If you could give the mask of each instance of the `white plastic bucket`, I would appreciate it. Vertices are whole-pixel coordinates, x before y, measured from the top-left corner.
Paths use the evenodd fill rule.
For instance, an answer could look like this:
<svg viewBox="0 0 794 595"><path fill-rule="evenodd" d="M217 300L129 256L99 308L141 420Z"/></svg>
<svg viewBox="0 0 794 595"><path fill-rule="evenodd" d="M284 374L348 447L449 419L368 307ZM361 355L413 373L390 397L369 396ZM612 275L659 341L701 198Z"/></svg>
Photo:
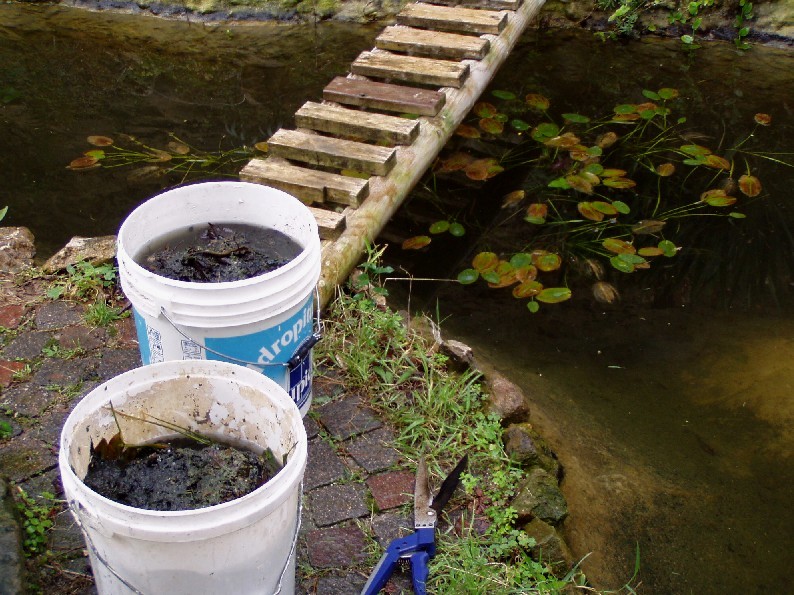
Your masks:
<svg viewBox="0 0 794 595"><path fill-rule="evenodd" d="M143 365L169 360L202 359L227 361L259 370L285 388L305 416L311 401L312 370L311 347L316 341L313 325L315 314L315 292L321 266L321 247L316 221L308 208L295 198L279 190L257 184L227 181L202 183L175 188L154 197L139 206L126 219L119 230L117 254L121 287L133 307ZM242 223L274 229L288 235L303 248L298 256L282 267L263 275L235 282L202 283L173 280L148 271L135 261L163 238L207 224Z"/></svg>
<svg viewBox="0 0 794 595"><path fill-rule="evenodd" d="M283 388L259 372L224 362L192 360L165 362L138 368L116 377L91 391L75 408L65 422L61 436L59 464L65 495L71 510L83 530L99 594L140 594L146 595L247 594L294 593L295 576L295 544L299 528L302 480L307 459L307 440L300 413ZM91 447L121 431L126 443L137 444L175 437L175 433L160 426L117 415L118 427L109 405L116 411L136 417L158 418L209 436L244 443L260 452L269 447L280 462L286 454L286 464L273 478L255 491L226 503L193 510L163 512L135 508L114 502L93 491L83 483L90 459Z"/></svg>

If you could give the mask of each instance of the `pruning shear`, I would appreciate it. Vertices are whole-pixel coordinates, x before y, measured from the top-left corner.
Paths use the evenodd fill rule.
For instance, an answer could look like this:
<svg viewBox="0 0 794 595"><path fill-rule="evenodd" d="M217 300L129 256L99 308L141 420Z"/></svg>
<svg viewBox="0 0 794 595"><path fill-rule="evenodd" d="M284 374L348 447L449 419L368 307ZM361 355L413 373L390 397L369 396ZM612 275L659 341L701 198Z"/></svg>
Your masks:
<svg viewBox="0 0 794 595"><path fill-rule="evenodd" d="M443 481L439 490L435 497L431 497L426 462L422 457L419 461L417 467L414 495L414 532L406 537L392 540L370 576L360 595L375 595L383 588L394 571L400 559L409 559L411 567L414 593L418 595L426 595L426 581L429 573L428 562L435 554L435 526L441 511L453 494L460 480L460 476L467 464L466 454Z"/></svg>

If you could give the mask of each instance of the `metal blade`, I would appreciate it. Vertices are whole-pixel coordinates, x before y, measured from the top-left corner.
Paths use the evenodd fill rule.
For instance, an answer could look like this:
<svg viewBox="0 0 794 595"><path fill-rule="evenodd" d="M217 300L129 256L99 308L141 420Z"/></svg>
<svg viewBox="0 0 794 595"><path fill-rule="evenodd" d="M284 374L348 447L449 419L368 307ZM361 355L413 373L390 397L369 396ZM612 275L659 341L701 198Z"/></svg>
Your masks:
<svg viewBox="0 0 794 595"><path fill-rule="evenodd" d="M467 463L468 455L466 454L444 480L437 494L429 506L439 514L453 494L459 483L461 473L465 470Z"/></svg>
<svg viewBox="0 0 794 595"><path fill-rule="evenodd" d="M432 498L431 498L427 468L424 458L423 457L418 460L415 484L414 501L414 507L415 527L431 527L435 526L436 514L435 510L431 509Z"/></svg>

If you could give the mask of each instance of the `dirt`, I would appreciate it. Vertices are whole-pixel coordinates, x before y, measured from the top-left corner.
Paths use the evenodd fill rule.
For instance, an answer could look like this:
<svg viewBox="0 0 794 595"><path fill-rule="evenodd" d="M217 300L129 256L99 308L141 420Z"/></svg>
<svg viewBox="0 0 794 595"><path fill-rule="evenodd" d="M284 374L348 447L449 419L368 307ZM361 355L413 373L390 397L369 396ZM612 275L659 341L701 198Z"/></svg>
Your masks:
<svg viewBox="0 0 794 595"><path fill-rule="evenodd" d="M192 282L231 282L247 279L270 272L285 265L296 257L302 250L301 246L284 233L273 229L243 224L209 224L199 229L192 227L180 234L169 238L140 258L140 264L149 271L171 279Z"/></svg>
<svg viewBox="0 0 794 595"><path fill-rule="evenodd" d="M215 505L241 497L253 491L265 483L279 471L280 467L268 450L260 456L251 451L216 443L206 445L190 440L180 440L158 445L124 449L122 456L110 458L95 448L84 483L98 493L116 502L137 508L160 511L189 510Z"/></svg>

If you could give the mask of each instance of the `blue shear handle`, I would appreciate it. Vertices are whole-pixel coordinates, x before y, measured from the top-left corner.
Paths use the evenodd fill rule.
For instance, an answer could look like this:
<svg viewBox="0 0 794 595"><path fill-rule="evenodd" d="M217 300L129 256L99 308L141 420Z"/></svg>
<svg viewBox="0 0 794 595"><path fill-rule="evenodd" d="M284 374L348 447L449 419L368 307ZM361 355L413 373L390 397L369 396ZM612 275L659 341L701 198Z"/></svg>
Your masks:
<svg viewBox="0 0 794 595"><path fill-rule="evenodd" d="M400 558L409 558L412 566L412 578L415 592L421 595L425 594L425 582L428 575L427 563L430 557L435 556L434 530L429 528L418 529L412 534L404 538L399 538L392 541L374 569L360 595L375 595L383 588L394 571Z"/></svg>

